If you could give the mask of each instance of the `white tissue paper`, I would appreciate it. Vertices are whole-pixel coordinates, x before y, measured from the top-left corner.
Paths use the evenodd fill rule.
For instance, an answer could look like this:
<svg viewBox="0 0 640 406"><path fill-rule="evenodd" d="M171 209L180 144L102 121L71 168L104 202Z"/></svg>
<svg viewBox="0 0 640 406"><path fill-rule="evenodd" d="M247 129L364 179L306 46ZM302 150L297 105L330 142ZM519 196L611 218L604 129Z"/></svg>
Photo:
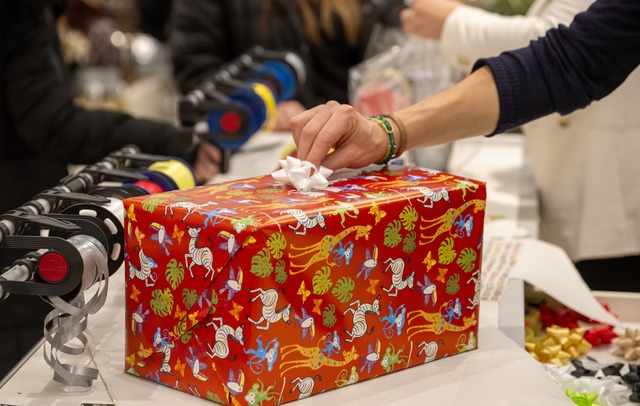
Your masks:
<svg viewBox="0 0 640 406"><path fill-rule="evenodd" d="M323 189L327 187L329 183L327 178L333 173L331 169L321 166L319 168L307 161L302 161L296 158L288 156L285 160L279 160L279 164L283 168L272 173L272 177L278 181L288 183L294 186L298 191L305 192L315 189Z"/></svg>

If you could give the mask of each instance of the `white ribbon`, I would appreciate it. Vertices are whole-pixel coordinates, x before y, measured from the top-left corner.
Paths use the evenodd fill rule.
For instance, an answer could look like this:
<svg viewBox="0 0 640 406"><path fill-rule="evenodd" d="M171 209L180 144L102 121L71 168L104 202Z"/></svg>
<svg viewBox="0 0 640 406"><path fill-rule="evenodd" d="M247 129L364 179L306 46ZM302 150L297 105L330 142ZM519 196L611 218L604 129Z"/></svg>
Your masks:
<svg viewBox="0 0 640 406"><path fill-rule="evenodd" d="M604 406L615 406L627 404L631 390L629 387L621 383L621 377L616 375L607 376L600 370L597 371L595 376L584 376L577 378L570 374L571 370L576 369L571 365L567 365L562 367L558 367L552 364L545 364L545 368L547 372L564 390L569 389L579 393L598 392L598 397L597 401Z"/></svg>
<svg viewBox="0 0 640 406"><path fill-rule="evenodd" d="M278 160L282 169L276 171L271 174L274 179L278 181L288 183L294 186L298 191L305 192L315 189L323 189L327 187L329 183L327 179L332 173L331 169L321 166L318 168L310 162L301 160L289 156L284 160Z"/></svg>

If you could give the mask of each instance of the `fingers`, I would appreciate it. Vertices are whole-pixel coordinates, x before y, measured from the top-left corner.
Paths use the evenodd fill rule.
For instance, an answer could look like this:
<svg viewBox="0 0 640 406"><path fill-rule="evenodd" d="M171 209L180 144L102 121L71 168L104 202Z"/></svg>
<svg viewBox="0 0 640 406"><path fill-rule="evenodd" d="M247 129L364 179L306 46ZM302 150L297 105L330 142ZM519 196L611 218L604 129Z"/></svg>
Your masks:
<svg viewBox="0 0 640 406"><path fill-rule="evenodd" d="M307 160L315 165L326 165L328 161L331 169L347 166L350 157L338 160L338 157L342 157L345 151L339 151L339 155L326 161L327 155L331 148L346 145L346 151L353 146L356 134L359 127L358 122L365 119L351 106L340 104L336 102L331 102L316 111L314 115L308 120L300 132L298 140L298 157L303 160Z"/></svg>
<svg viewBox="0 0 640 406"><path fill-rule="evenodd" d="M348 134L342 137L339 142L335 145L335 151L326 156L321 162L321 165L332 169L349 168L360 168L379 161L385 157L388 146L388 138L385 131L377 124L359 115L354 116L358 119L354 122L354 128L350 130Z"/></svg>
<svg viewBox="0 0 640 406"><path fill-rule="evenodd" d="M298 114L291 118L290 123L292 135L299 149L300 148L299 144L301 139L302 132L307 123L317 115L322 110L327 108L326 104L317 106Z"/></svg>
<svg viewBox="0 0 640 406"><path fill-rule="evenodd" d="M221 151L217 147L210 143L205 141L200 146L198 154L201 154L211 162L217 165L221 162L222 156Z"/></svg>
<svg viewBox="0 0 640 406"><path fill-rule="evenodd" d="M304 106L298 102L294 100L288 100L280 103L277 108L276 122L275 131L287 131L291 130L290 123L291 118L305 110Z"/></svg>
<svg viewBox="0 0 640 406"><path fill-rule="evenodd" d="M441 39L444 22L447 17L451 12L462 4L459 0L420 0L412 2L410 9L406 9L402 11L400 16L403 28L406 33L437 40Z"/></svg>
<svg viewBox="0 0 640 406"><path fill-rule="evenodd" d="M208 181L220 172L220 165L222 158L220 150L213 145L205 141L201 143L197 151L193 169L196 180L200 185Z"/></svg>
<svg viewBox="0 0 640 406"><path fill-rule="evenodd" d="M273 129L275 131L286 131L290 130L289 119L283 114L279 112L278 112L276 120L276 123Z"/></svg>
<svg viewBox="0 0 640 406"><path fill-rule="evenodd" d="M360 155L358 151L352 148L347 146L347 147L337 149L337 150L325 156L325 158L321 161L320 165L329 168L333 170L344 168L357 168L362 167L367 165L365 164L359 164L355 163Z"/></svg>
<svg viewBox="0 0 640 406"><path fill-rule="evenodd" d="M319 109L312 118L307 121L302 130L298 147L298 155L301 159L310 161L317 165L320 162L338 140L342 133L332 127L337 125L340 126L343 124L332 120L336 110L340 106L336 101L332 101L325 104L325 108Z"/></svg>
<svg viewBox="0 0 640 406"><path fill-rule="evenodd" d="M347 167L352 168L359 168L381 160L385 155L388 145L388 137L380 126L364 117L351 106L333 101L323 105L317 106L294 117L291 122L293 138L298 147L297 155L299 159L308 161L317 166L321 165L334 170ZM334 152L328 152L333 148Z"/></svg>
<svg viewBox="0 0 640 406"><path fill-rule="evenodd" d="M202 184L206 183L210 180L217 174L220 172L219 166L215 164L203 162L204 163L194 164L194 174L197 184Z"/></svg>
<svg viewBox="0 0 640 406"><path fill-rule="evenodd" d="M326 145L315 145L318 141L317 136L320 131L326 124L332 113L331 110L339 103L332 101L322 105L320 105L295 116L290 122L293 137L298 147L297 154L299 159L307 160L312 147L316 149L321 148L326 148L323 155L320 151L315 153L323 158L333 145L333 143ZM318 166L321 159L311 162Z"/></svg>

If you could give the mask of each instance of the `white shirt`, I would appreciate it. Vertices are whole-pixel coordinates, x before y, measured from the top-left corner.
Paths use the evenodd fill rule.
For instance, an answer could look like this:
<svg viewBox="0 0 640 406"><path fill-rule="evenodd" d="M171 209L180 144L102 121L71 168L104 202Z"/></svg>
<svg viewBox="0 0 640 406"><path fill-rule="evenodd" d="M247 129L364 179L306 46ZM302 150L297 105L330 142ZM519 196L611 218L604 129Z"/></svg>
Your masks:
<svg viewBox="0 0 640 406"><path fill-rule="evenodd" d="M616 91L602 100L566 116L554 114L523 126L526 135L536 184L540 197L540 237L565 249L573 261L640 254L640 185L638 179L640 171L640 73L637 69ZM450 62L468 70L476 59L498 55L502 51L522 47L559 24L569 25L575 14L588 8L592 0L535 0L526 16L508 17L494 14L473 6L460 6L450 13L444 24L441 40L442 51Z"/></svg>

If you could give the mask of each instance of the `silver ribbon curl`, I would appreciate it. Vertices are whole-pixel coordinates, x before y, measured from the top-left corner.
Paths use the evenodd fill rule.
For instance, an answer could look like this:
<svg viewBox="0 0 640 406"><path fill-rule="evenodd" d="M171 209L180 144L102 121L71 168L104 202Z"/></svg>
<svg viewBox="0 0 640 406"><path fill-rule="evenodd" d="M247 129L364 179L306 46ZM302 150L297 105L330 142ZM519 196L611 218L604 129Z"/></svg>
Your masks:
<svg viewBox="0 0 640 406"><path fill-rule="evenodd" d="M57 296L48 298L54 308L45 318L44 328L45 342L43 350L45 360L49 366L53 368L55 381L69 386L90 387L99 374L97 369L89 366L64 362L57 356L61 353L73 357L82 357L86 355L93 361L93 347L94 339L87 327L88 314L95 314L104 304L107 296L109 275L106 250L99 241L88 235L78 235L69 238L69 242L73 243L80 253L83 259L83 278L77 296L68 302ZM85 300L85 291L94 284L98 284L96 291L87 303ZM78 340L80 345L69 345L72 340Z"/></svg>

